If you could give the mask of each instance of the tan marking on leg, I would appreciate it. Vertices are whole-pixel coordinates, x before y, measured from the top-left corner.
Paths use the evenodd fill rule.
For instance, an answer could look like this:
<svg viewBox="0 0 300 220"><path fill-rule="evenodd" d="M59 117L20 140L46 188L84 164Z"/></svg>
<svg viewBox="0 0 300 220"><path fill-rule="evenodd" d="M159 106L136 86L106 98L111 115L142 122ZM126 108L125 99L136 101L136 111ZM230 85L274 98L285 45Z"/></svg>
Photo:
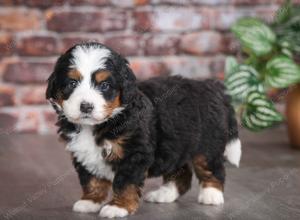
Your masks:
<svg viewBox="0 0 300 220"><path fill-rule="evenodd" d="M81 199L84 200L91 200L97 203L100 203L104 201L107 197L111 184L111 182L107 180L103 179L98 179L94 177L92 177L88 184L83 189L83 195Z"/></svg>
<svg viewBox="0 0 300 220"><path fill-rule="evenodd" d="M115 205L119 207L124 208L131 214L135 212L138 208L139 204L139 199L141 196L141 192L140 188L134 185L128 185L122 192L116 193L116 191L113 195L113 198L111 202L109 202L109 205Z"/></svg>
<svg viewBox="0 0 300 220"><path fill-rule="evenodd" d="M182 168L170 175L167 175L163 176L164 183L171 182L169 181L174 181L177 187L179 194L182 195L190 189L191 185L192 176L192 172L189 166L189 165L185 164Z"/></svg>
<svg viewBox="0 0 300 220"><path fill-rule="evenodd" d="M223 188L223 183L220 182L217 178L213 176L213 174L208 168L205 156L201 155L198 155L193 158L193 164L197 178L199 179L199 183L201 183L203 184L203 188L209 187L213 187L220 190L221 191L223 191L224 187Z"/></svg>
<svg viewBox="0 0 300 220"><path fill-rule="evenodd" d="M211 187L221 190L219 191L223 191L223 185L219 180L214 177L211 177L210 179L203 181L203 188L210 187Z"/></svg>

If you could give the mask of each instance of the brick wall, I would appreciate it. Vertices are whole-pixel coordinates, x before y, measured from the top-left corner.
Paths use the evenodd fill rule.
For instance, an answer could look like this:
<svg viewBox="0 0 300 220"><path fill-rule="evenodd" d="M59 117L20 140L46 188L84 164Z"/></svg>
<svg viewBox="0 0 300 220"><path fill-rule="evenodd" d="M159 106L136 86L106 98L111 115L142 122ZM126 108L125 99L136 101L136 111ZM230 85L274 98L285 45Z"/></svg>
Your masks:
<svg viewBox="0 0 300 220"><path fill-rule="evenodd" d="M51 72L57 56L75 43L86 41L97 41L102 42L114 48L129 58L131 65L138 77L142 79L158 75L179 74L189 77L201 78L222 77L225 55L236 53L238 46L228 31L231 24L240 17L247 16L257 16L267 20L271 20L278 5L282 1L276 0L81 0L0 0L0 134L15 132L29 132L48 133L54 131L55 115L44 99L45 87L45 81Z"/></svg>

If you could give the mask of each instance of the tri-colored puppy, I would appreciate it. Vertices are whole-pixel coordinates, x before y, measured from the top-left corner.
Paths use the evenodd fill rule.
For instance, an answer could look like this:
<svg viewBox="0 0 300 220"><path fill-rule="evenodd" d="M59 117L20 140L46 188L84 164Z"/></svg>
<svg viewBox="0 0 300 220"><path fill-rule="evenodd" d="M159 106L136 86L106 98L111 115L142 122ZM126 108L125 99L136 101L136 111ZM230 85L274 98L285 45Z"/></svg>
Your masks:
<svg viewBox="0 0 300 220"><path fill-rule="evenodd" d="M134 74L123 57L111 49L99 43L84 43L71 48L58 59L53 72L49 78L46 96L50 101L58 114L58 133L67 143L67 150L71 152L75 168L78 174L83 191L82 197L73 205L73 210L79 212L100 212L101 217L123 217L137 211L141 194L141 189L146 178L162 176L164 181L163 185L158 189L145 194L144 199L149 202L168 203L173 202L190 189L192 177L192 167L199 181L199 190L198 203L217 205L224 203L223 193L225 176L224 163L224 155L232 163L238 166L241 155L241 146L238 136L238 130L233 108L230 104L230 98L224 94L224 86L215 80L198 81L176 77L155 78L138 83ZM101 207L112 187L113 194L111 201Z"/></svg>

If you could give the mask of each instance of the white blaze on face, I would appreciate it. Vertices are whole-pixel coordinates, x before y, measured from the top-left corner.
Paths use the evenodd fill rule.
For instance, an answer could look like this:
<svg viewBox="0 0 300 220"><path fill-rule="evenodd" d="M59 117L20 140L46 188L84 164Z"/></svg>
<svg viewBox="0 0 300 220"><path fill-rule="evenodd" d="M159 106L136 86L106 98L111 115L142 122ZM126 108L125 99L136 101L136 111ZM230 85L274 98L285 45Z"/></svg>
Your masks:
<svg viewBox="0 0 300 220"><path fill-rule="evenodd" d="M92 73L99 69L105 69L105 62L110 55L111 54L109 50L105 48L97 46L93 46L87 47L77 46L72 53L73 57L74 57L71 61L72 64L70 68L78 70L82 76L82 80L80 82L74 90L68 99L63 101L63 110L67 118L71 121L75 123L88 124L93 125L102 122L107 116L105 109L106 101L100 91L95 89L92 84ZM94 108L90 115L90 117L86 118L82 117L84 116L80 110L80 106L82 102L87 102L93 105Z"/></svg>

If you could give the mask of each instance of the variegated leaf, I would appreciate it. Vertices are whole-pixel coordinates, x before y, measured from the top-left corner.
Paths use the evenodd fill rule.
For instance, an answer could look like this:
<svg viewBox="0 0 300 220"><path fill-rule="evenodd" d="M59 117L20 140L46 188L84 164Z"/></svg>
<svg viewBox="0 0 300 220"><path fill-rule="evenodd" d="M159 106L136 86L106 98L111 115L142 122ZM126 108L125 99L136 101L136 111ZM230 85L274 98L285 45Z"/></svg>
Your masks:
<svg viewBox="0 0 300 220"><path fill-rule="evenodd" d="M235 68L234 72L228 75L227 76L225 80L225 84L227 88L228 94L231 95L234 100L244 100L251 91L258 91L262 92L265 90L259 80L259 75L258 73L253 67L245 65L240 65Z"/></svg>
<svg viewBox="0 0 300 220"><path fill-rule="evenodd" d="M239 65L236 59L237 58L235 58L231 56L230 56L226 58L225 65L225 77L227 77L231 74L235 72Z"/></svg>
<svg viewBox="0 0 300 220"><path fill-rule="evenodd" d="M266 65L266 74L265 78L266 84L272 87L277 88L285 88L292 84L296 83L300 81L300 67L291 59L285 56L279 56L270 60Z"/></svg>
<svg viewBox="0 0 300 220"><path fill-rule="evenodd" d="M233 32L240 41L242 45L242 46L246 52L255 54L257 56L262 56L267 54L271 52L273 48L274 43L276 39L276 36L272 30L260 20L253 18L242 18L244 19L240 19L237 23L233 25L232 30Z"/></svg>
<svg viewBox="0 0 300 220"><path fill-rule="evenodd" d="M267 99L264 94L257 92L250 92L247 98L247 103L242 116L242 122L244 126L253 131L259 131L263 129L268 128L274 125L274 124L282 121L282 115L278 112L276 110L273 104L268 100Z"/></svg>

